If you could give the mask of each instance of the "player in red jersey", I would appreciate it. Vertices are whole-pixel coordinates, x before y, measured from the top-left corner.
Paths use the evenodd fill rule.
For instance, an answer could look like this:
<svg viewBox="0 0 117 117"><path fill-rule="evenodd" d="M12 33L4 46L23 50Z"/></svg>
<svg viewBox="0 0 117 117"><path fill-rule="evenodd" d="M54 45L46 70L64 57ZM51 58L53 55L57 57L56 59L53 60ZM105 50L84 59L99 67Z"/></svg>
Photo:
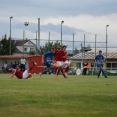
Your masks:
<svg viewBox="0 0 117 117"><path fill-rule="evenodd" d="M15 66L15 70L14 68L11 73L12 73L11 80L14 76L14 75L19 79L27 79L32 77L32 74L28 72L33 69L33 68L37 63L33 61L32 60L33 64L32 66L31 66L26 70L24 72L20 70L19 69L18 65Z"/></svg>
<svg viewBox="0 0 117 117"><path fill-rule="evenodd" d="M66 48L68 47L64 45L62 48L65 54L65 57L63 59L63 65L66 69L65 70L65 75L67 75L68 69L69 71L70 61L68 59Z"/></svg>
<svg viewBox="0 0 117 117"><path fill-rule="evenodd" d="M57 49L55 51L55 59L58 66L58 69L56 73L57 78L60 71L61 71L65 79L66 78L67 78L64 72L62 66L63 68L63 59L65 56L65 52L64 54L63 48L62 50L60 45L57 45Z"/></svg>

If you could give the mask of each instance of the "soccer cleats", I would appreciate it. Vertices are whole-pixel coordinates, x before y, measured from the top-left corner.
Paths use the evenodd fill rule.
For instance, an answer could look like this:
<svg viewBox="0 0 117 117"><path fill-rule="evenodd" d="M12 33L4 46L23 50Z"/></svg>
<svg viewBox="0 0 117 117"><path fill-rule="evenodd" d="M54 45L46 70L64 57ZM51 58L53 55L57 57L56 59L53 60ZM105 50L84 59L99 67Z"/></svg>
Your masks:
<svg viewBox="0 0 117 117"><path fill-rule="evenodd" d="M107 76L104 77L107 78Z"/></svg>
<svg viewBox="0 0 117 117"><path fill-rule="evenodd" d="M43 73L39 73L39 77L41 78L42 74Z"/></svg>
<svg viewBox="0 0 117 117"><path fill-rule="evenodd" d="M67 76L64 76L64 78L67 78Z"/></svg>
<svg viewBox="0 0 117 117"><path fill-rule="evenodd" d="M36 65L38 64L34 61L31 62L35 65Z"/></svg>

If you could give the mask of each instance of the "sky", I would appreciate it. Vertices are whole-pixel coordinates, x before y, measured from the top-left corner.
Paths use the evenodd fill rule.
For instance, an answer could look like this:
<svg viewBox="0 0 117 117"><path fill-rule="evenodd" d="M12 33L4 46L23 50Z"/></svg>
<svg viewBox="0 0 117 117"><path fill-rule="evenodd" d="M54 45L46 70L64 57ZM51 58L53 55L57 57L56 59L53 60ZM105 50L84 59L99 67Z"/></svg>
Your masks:
<svg viewBox="0 0 117 117"><path fill-rule="evenodd" d="M36 31L38 31L38 18L40 18L40 46L43 46L45 43L49 38L49 31L50 33L50 40L54 42L54 40L61 40L61 21L65 21L62 25L62 41L63 45L68 45L68 48L73 48L73 33L74 35L74 47L77 48L81 47L81 42L84 47L84 37L86 42L85 46L91 45L89 46L94 47L95 39L96 37L97 45L98 46L106 47L106 33L107 35L107 46L112 47L116 47L117 45L117 0L0 0L0 40L6 33L8 38L10 35L10 17L13 16L11 20L11 37L14 39L23 39L23 31L25 31L25 35L24 38L31 39L35 43L34 39L36 38ZM29 25L27 26L24 25L25 22L29 22ZM110 25L107 28L106 25Z"/></svg>

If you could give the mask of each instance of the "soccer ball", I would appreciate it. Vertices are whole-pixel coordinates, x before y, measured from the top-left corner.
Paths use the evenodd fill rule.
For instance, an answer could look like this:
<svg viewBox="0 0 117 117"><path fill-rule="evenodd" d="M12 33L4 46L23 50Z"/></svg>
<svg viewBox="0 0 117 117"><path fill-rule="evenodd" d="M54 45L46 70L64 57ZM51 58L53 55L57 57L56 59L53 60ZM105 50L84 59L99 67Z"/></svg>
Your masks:
<svg viewBox="0 0 117 117"><path fill-rule="evenodd" d="M29 25L29 22L25 22L24 25L27 26Z"/></svg>

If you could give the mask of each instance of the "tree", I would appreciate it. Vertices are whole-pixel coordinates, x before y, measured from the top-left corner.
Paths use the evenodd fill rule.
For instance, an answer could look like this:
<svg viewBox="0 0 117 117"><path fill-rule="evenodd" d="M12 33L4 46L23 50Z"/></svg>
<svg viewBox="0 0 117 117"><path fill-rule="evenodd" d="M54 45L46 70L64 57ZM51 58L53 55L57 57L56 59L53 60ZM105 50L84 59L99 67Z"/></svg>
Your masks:
<svg viewBox="0 0 117 117"><path fill-rule="evenodd" d="M35 55L35 51L29 51L29 55Z"/></svg>
<svg viewBox="0 0 117 117"><path fill-rule="evenodd" d="M58 39L55 43L53 42L46 42L44 46L40 47L40 49L41 53L39 54L44 54L45 52L50 51L53 46L56 50L57 45L61 43L59 41L58 43Z"/></svg>
<svg viewBox="0 0 117 117"><path fill-rule="evenodd" d="M4 37L0 42L0 55L9 55L9 52L10 48L9 50L10 41L10 37L7 41L7 38L6 33ZM11 43L11 53L12 55L15 51L16 47L14 43L14 40L12 40Z"/></svg>
<svg viewBox="0 0 117 117"><path fill-rule="evenodd" d="M1 44L1 40L0 43L0 55L2 55L2 46L4 45Z"/></svg>

